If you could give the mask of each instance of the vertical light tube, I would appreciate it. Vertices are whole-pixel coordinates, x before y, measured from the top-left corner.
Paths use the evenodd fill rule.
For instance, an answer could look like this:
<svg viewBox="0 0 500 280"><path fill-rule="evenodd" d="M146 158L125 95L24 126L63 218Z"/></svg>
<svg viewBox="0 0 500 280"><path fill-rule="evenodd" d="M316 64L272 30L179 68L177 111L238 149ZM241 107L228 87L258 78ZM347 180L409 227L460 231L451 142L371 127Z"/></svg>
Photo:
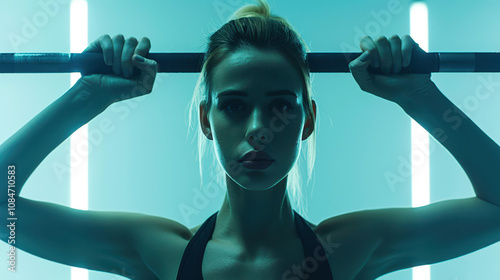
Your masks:
<svg viewBox="0 0 500 280"><path fill-rule="evenodd" d="M71 177L71 191L70 206L77 209L88 210L88 125L86 124L72 134L70 139L71 145L70 167ZM70 53L80 53L88 46L88 5L86 0L72 0L70 8ZM89 280L89 275L88 270L76 267L71 267L71 280ZM80 73L71 73L71 86L73 86L80 77Z"/></svg>
<svg viewBox="0 0 500 280"><path fill-rule="evenodd" d="M429 204L430 200L430 187L429 164L429 136L427 131L412 119L411 121L412 147L412 207L419 207ZM427 4L423 1L416 1L411 4L410 11L410 35L419 45L424 51L428 52L428 43L429 39L428 30L428 9ZM413 280L431 280L430 268L429 264L413 268Z"/></svg>

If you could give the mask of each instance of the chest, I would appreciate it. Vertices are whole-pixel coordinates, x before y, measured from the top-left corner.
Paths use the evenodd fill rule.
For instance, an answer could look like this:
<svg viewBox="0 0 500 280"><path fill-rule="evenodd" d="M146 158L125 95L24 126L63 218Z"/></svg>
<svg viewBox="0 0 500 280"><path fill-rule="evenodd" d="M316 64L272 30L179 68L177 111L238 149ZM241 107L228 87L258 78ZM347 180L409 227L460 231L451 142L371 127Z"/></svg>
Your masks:
<svg viewBox="0 0 500 280"><path fill-rule="evenodd" d="M303 279L314 265L314 260L305 261L302 245L300 241L290 245L280 258L264 258L260 260L247 261L239 259L237 252L229 246L218 245L209 241L205 250L202 263L202 273L204 280L216 280L236 279L241 280L260 279L264 280L287 279ZM366 280L374 278L359 277L363 267L371 253L359 240L352 240L347 236L318 236L326 255L332 274L332 279L337 280ZM171 280L176 279L184 251L189 241L180 239L173 247L171 242L165 249L161 244L156 244L156 253L153 261L149 262L148 265L160 280ZM321 259L319 254L316 258Z"/></svg>
<svg viewBox="0 0 500 280"><path fill-rule="evenodd" d="M300 243L300 239L296 244L291 244L282 250L279 254L274 256L270 255L252 259L246 259L239 254L237 248L234 248L228 244L218 244L211 242L208 243L203 259L202 266L202 272L204 280L214 280L237 279L245 280L258 279L266 280L279 279L294 279L285 276L292 273L295 267L300 266L304 259L304 255Z"/></svg>

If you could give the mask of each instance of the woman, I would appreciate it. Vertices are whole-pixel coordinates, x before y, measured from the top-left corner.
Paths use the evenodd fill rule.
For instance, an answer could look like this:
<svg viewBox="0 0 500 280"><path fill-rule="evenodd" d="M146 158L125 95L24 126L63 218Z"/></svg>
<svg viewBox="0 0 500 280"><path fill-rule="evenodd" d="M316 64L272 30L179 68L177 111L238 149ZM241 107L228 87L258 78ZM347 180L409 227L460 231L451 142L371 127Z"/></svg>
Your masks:
<svg viewBox="0 0 500 280"><path fill-rule="evenodd" d="M288 174L297 161L302 142L315 135L316 103L311 97L309 74L305 58L306 48L299 36L283 19L270 15L268 4L260 0L258 6L247 6L236 12L235 19L229 22L211 36L204 65L193 101L198 106L202 136L213 143L218 160L226 174L227 194L221 208L201 225L191 230L174 221L158 217L127 213L84 211L18 197L16 201L18 219L24 222L17 227L15 246L43 258L68 265L113 273L134 279L373 279L399 269L434 263L457 257L500 241L500 194L494 170L500 166L500 148L464 115L460 127L453 127L441 119L442 113L449 109L458 110L436 87L428 75L395 75L410 63L412 49L422 51L409 36L373 39L365 36L361 42L362 55L349 65L354 78L363 90L397 104L436 137L457 158L473 183L477 197L441 202L423 207L387 209L355 212L327 219L316 226L306 221L292 208L287 187ZM112 103L151 93L157 70L156 62L145 58L150 48L149 40L124 39L120 34L112 38L105 34L89 46L85 52L103 52L105 62L113 68L115 75L84 75L76 85L3 144L0 149L2 167L16 161L21 167L16 172L18 189L22 185L44 157L78 128L102 112ZM372 75L367 70L369 65L382 70L385 75ZM479 157L488 155L487 166L479 162ZM467 144L477 147L473 154L467 151ZM8 233L3 231L2 240L8 242ZM49 220L44 225L39 224L40 217ZM43 144L36 146L30 145L36 139Z"/></svg>

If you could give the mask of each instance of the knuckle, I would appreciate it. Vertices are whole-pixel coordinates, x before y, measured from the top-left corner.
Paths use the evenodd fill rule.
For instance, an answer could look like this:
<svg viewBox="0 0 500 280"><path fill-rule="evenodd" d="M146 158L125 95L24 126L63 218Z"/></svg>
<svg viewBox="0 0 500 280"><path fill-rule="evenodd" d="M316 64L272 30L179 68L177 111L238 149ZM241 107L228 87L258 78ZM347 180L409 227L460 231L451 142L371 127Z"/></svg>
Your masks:
<svg viewBox="0 0 500 280"><path fill-rule="evenodd" d="M386 47L390 45L390 41L384 36L380 36L382 37L377 38L376 44L379 46L381 46Z"/></svg>
<svg viewBox="0 0 500 280"><path fill-rule="evenodd" d="M138 41L137 40L135 37L130 37L127 41L128 44L137 44Z"/></svg>
<svg viewBox="0 0 500 280"><path fill-rule="evenodd" d="M371 39L371 37L367 35L365 35L360 39L363 40Z"/></svg>
<svg viewBox="0 0 500 280"><path fill-rule="evenodd" d="M110 38L109 34L104 34L99 38L102 40Z"/></svg>
<svg viewBox="0 0 500 280"><path fill-rule="evenodd" d="M390 38L390 40L400 41L401 40L399 36L397 35L392 35Z"/></svg>
<svg viewBox="0 0 500 280"><path fill-rule="evenodd" d="M406 35L405 35L402 40L407 44L413 44L414 42L414 40L410 37L412 36Z"/></svg>
<svg viewBox="0 0 500 280"><path fill-rule="evenodd" d="M154 63L151 63L151 68L153 69L154 73L155 76L158 70L158 66L156 62L152 62Z"/></svg>
<svg viewBox="0 0 500 280"><path fill-rule="evenodd" d="M362 45L366 44L371 41L372 41L372 38L370 36L366 35L364 35L360 40L360 45Z"/></svg>
<svg viewBox="0 0 500 280"><path fill-rule="evenodd" d="M119 35L114 36L113 41L116 42L123 44L124 40L125 40L123 35L121 34L117 34Z"/></svg>

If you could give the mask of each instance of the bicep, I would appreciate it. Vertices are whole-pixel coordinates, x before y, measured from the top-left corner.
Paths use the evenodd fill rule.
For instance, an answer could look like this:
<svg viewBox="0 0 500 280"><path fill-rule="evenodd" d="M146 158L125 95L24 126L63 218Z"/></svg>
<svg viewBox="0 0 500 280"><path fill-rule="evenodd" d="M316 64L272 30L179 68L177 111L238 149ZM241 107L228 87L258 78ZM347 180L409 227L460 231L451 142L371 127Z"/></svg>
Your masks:
<svg viewBox="0 0 500 280"><path fill-rule="evenodd" d="M29 253L45 259L72 266L118 274L136 275L143 273L147 270L134 246L134 223L139 220L140 214L113 212L85 211L71 208L60 205L18 197L16 201L16 209L15 244L10 244ZM8 233L3 232L2 241L7 242Z"/></svg>
<svg viewBox="0 0 500 280"><path fill-rule="evenodd" d="M372 256L368 265L374 269L378 267L381 275L394 271L406 268L435 263L455 258L475 251L500 241L500 208L473 196L473 198L447 200L416 208L399 208L375 210L376 214L381 226L382 241Z"/></svg>

